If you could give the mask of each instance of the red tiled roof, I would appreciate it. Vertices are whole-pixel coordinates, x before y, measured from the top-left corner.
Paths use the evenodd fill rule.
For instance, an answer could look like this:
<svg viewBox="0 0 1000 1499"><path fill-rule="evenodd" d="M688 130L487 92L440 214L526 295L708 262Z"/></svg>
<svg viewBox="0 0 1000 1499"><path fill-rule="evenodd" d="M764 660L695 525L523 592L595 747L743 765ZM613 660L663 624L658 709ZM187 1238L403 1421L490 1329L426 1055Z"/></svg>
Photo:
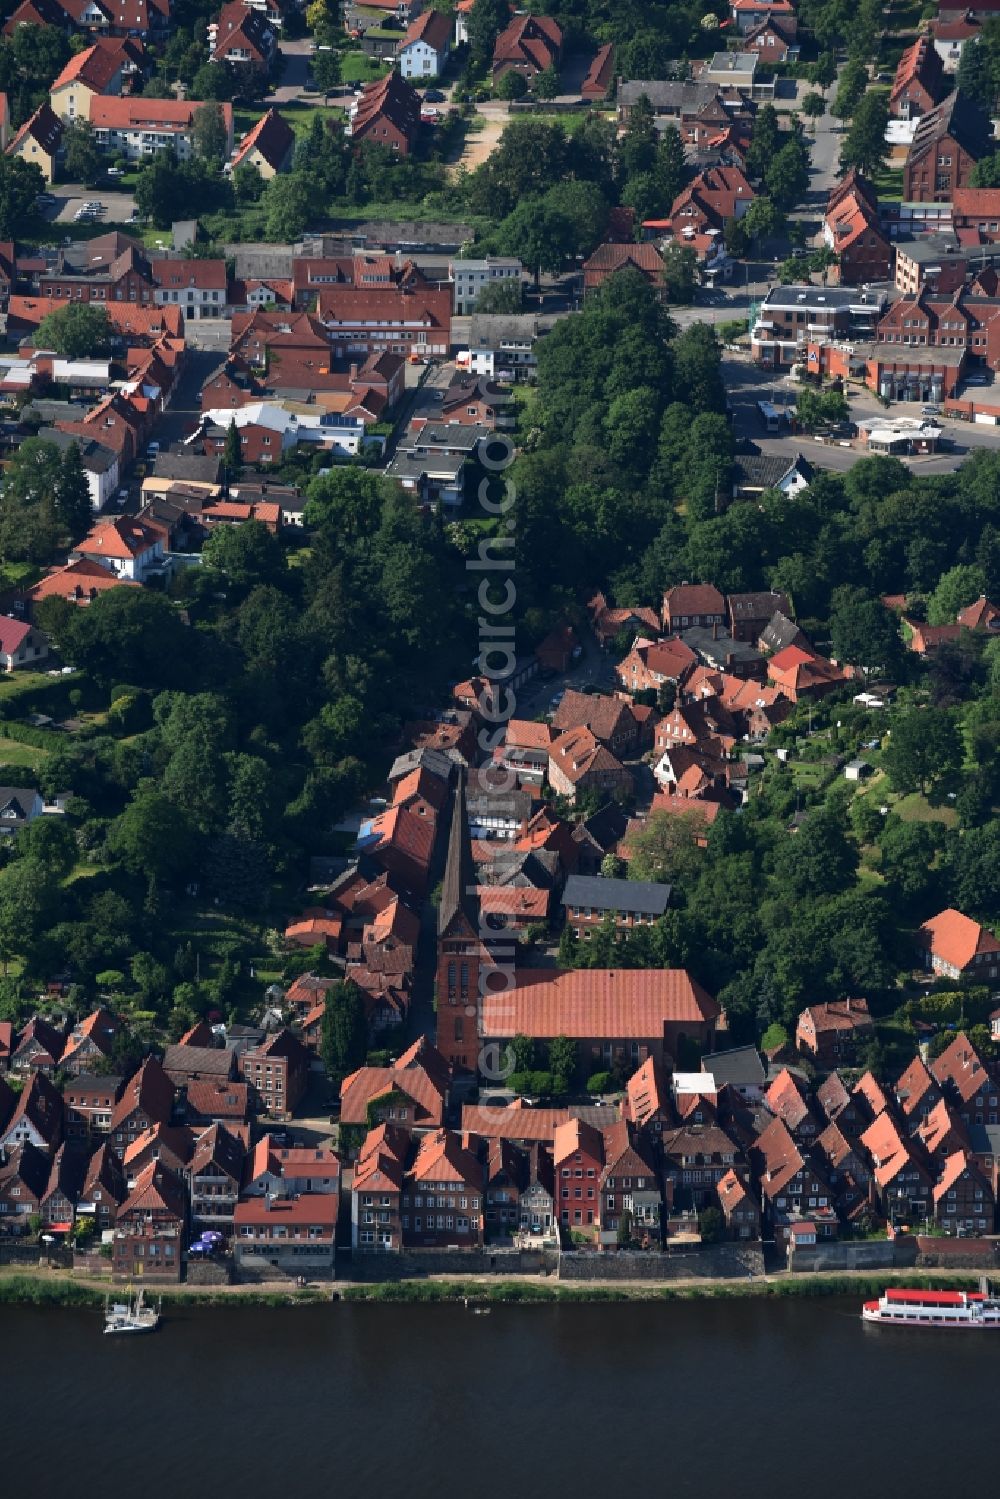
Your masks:
<svg viewBox="0 0 1000 1499"><path fill-rule="evenodd" d="M25 139L32 138L48 156L54 155L58 150L62 140L63 130L61 121L54 113L46 101L38 107L19 129L7 147L7 154L13 154Z"/></svg>
<svg viewBox="0 0 1000 1499"><path fill-rule="evenodd" d="M931 953L946 963L961 970L965 968L980 954L1000 953L1000 942L984 927L954 908L948 908L929 920L919 929L918 936Z"/></svg>
<svg viewBox="0 0 1000 1499"><path fill-rule="evenodd" d="M602 99L607 93L613 78L614 68L614 48L612 43L606 43L600 47L591 62L581 89L582 98Z"/></svg>
<svg viewBox="0 0 1000 1499"><path fill-rule="evenodd" d="M712 614L725 615L725 599L719 590L712 585L700 584L681 584L671 588L664 594L664 616L670 619L685 616Z"/></svg>
<svg viewBox="0 0 1000 1499"><path fill-rule="evenodd" d="M137 587L142 586L132 580L121 578L100 564L81 559L62 568L54 569L28 590L28 596L35 604L44 598L59 597L75 603L89 602L91 596L118 586Z"/></svg>
<svg viewBox="0 0 1000 1499"><path fill-rule="evenodd" d="M550 756L565 777L574 783L588 773L601 771L626 773L618 760L601 744L588 728L573 728L561 735L550 747Z"/></svg>
<svg viewBox="0 0 1000 1499"><path fill-rule="evenodd" d="M73 55L50 86L50 94L72 82L78 81L98 93L103 93L122 66L127 56L131 58L133 47L124 39L97 38L93 45Z"/></svg>
<svg viewBox="0 0 1000 1499"><path fill-rule="evenodd" d="M535 16L522 14L514 17L508 26L497 37L493 57L493 69L503 64L525 65L544 70L554 65L562 45L562 32L555 20L547 16Z"/></svg>
<svg viewBox="0 0 1000 1499"><path fill-rule="evenodd" d="M601 244L586 261L583 268L585 274L594 272L611 273L627 267L632 267L648 275L659 275L664 270L664 261L656 247L650 242L626 244L615 242Z"/></svg>
<svg viewBox="0 0 1000 1499"><path fill-rule="evenodd" d="M978 1093L991 1087L990 1079L976 1050L964 1032L960 1032L949 1045L931 1064L932 1074L941 1085L947 1084L956 1091L962 1102L966 1103Z"/></svg>
<svg viewBox="0 0 1000 1499"><path fill-rule="evenodd" d="M775 1079L764 1095L768 1108L792 1130L796 1129L810 1114L809 1106L797 1081L787 1069L783 1069Z"/></svg>
<svg viewBox="0 0 1000 1499"><path fill-rule="evenodd" d="M96 129L136 129L177 134L190 131L195 113L201 106L202 101L194 100L179 101L175 99L162 100L136 96L116 97L100 96L92 99L90 106L90 123ZM219 105L227 132L231 132L233 123L233 105L226 102Z"/></svg>
<svg viewBox="0 0 1000 1499"><path fill-rule="evenodd" d="M277 110L272 107L261 117L239 143L232 158L231 169L235 170L252 150L256 149L275 171L280 170L294 145L294 132Z"/></svg>
<svg viewBox="0 0 1000 1499"><path fill-rule="evenodd" d="M447 50L451 35L452 25L451 16L441 11L429 9L414 19L410 24L396 52L401 52L409 46L421 41L437 52Z"/></svg>
<svg viewBox="0 0 1000 1499"><path fill-rule="evenodd" d="M161 539L159 534L139 521L129 517L117 517L98 523L77 546L76 550L85 557L103 556L119 560L129 560L142 555L152 549Z"/></svg>
<svg viewBox="0 0 1000 1499"><path fill-rule="evenodd" d="M605 1037L627 1039L662 1038L666 1023L701 1024L715 1019L720 1012L716 1001L682 969L631 970L611 969L584 969L568 971L520 969L514 989L503 993L487 991L482 1000L483 1036L507 1036L522 1034L542 1038L564 1035L580 1039Z"/></svg>
<svg viewBox="0 0 1000 1499"><path fill-rule="evenodd" d="M338 1217L339 1194L332 1192L309 1193L298 1198L247 1198L237 1203L234 1215L234 1224L237 1229L244 1226L257 1228L288 1224L302 1226L315 1226L333 1231Z"/></svg>

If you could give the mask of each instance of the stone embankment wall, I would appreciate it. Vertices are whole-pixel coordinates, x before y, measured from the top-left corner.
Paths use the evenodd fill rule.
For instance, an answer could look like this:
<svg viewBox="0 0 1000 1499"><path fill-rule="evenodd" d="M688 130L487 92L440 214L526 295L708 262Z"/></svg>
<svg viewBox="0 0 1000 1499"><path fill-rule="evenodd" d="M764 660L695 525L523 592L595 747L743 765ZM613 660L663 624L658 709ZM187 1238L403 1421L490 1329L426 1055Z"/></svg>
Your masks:
<svg viewBox="0 0 1000 1499"><path fill-rule="evenodd" d="M366 1253L358 1251L338 1257L337 1276L350 1281L380 1281L414 1279L438 1275L456 1277L487 1275L501 1278L508 1276L539 1275L550 1273L555 1267L556 1258L555 1251L525 1250L486 1250L454 1252L433 1250L414 1250L397 1253Z"/></svg>
<svg viewBox="0 0 1000 1499"><path fill-rule="evenodd" d="M666 1281L686 1279L745 1279L763 1275L765 1270L763 1253L760 1245L721 1244L673 1253L613 1251L603 1253L567 1252L560 1255L558 1273L562 1281Z"/></svg>
<svg viewBox="0 0 1000 1499"><path fill-rule="evenodd" d="M894 1240L869 1240L854 1242L831 1242L790 1249L787 1268L793 1272L874 1270L897 1268L913 1268L917 1261L917 1246L913 1239L902 1238Z"/></svg>
<svg viewBox="0 0 1000 1499"><path fill-rule="evenodd" d="M1000 1268L1000 1238L967 1238L960 1239L916 1236L917 1255L916 1262L918 1268L939 1269L970 1269L995 1270Z"/></svg>

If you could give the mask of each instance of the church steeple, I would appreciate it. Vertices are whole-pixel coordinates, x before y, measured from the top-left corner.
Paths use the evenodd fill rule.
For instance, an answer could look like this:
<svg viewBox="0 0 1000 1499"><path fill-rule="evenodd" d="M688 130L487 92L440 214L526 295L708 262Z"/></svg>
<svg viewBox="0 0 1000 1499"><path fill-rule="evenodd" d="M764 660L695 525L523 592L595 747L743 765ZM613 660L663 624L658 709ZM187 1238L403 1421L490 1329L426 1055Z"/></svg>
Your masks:
<svg viewBox="0 0 1000 1499"><path fill-rule="evenodd" d="M476 882L466 808L464 770L460 769L454 797L447 858L442 887L438 918L438 937L453 935L471 928L473 932L478 932L478 904L475 893Z"/></svg>
<svg viewBox="0 0 1000 1499"><path fill-rule="evenodd" d="M437 1048L458 1072L474 1069L478 1047L477 1030L481 967L491 959L479 936L478 899L466 809L464 774L460 771L454 799L448 851L438 916L438 957L436 978Z"/></svg>

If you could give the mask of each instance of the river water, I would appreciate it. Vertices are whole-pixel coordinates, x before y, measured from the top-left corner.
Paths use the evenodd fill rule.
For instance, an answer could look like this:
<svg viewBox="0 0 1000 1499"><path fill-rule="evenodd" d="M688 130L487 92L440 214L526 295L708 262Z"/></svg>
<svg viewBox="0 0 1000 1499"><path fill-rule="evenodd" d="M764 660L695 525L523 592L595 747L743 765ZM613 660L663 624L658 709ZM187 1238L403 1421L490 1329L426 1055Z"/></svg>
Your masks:
<svg viewBox="0 0 1000 1499"><path fill-rule="evenodd" d="M99 1312L0 1307L0 1493L28 1492L35 1499L128 1492L142 1499L217 1499L234 1494L282 1499L319 1494L417 1499L562 1499L569 1495L713 1496L740 1491L773 1498L940 1499L994 1492L1000 1335L864 1328L856 1301L747 1301L693 1303L495 1307L487 1318L450 1306L325 1305L283 1309L177 1308L152 1337L104 1338Z"/></svg>

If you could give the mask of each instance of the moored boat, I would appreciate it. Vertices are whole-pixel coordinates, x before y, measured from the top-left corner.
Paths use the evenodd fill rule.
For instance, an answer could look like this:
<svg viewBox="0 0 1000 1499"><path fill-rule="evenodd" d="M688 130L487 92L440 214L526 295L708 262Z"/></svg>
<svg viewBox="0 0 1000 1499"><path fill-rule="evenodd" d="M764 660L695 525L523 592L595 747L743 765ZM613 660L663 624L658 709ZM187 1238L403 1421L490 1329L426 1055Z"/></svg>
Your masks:
<svg viewBox="0 0 1000 1499"><path fill-rule="evenodd" d="M145 1305L144 1294L141 1288L136 1297L126 1302L118 1302L105 1307L105 1334L126 1334L151 1332L158 1327L160 1319L159 1311Z"/></svg>
<svg viewBox="0 0 1000 1499"><path fill-rule="evenodd" d="M906 1287L887 1289L878 1300L864 1302L861 1318L867 1323L900 1327L988 1329L1000 1330L1000 1299L991 1297L984 1280L979 1291L937 1291Z"/></svg>

